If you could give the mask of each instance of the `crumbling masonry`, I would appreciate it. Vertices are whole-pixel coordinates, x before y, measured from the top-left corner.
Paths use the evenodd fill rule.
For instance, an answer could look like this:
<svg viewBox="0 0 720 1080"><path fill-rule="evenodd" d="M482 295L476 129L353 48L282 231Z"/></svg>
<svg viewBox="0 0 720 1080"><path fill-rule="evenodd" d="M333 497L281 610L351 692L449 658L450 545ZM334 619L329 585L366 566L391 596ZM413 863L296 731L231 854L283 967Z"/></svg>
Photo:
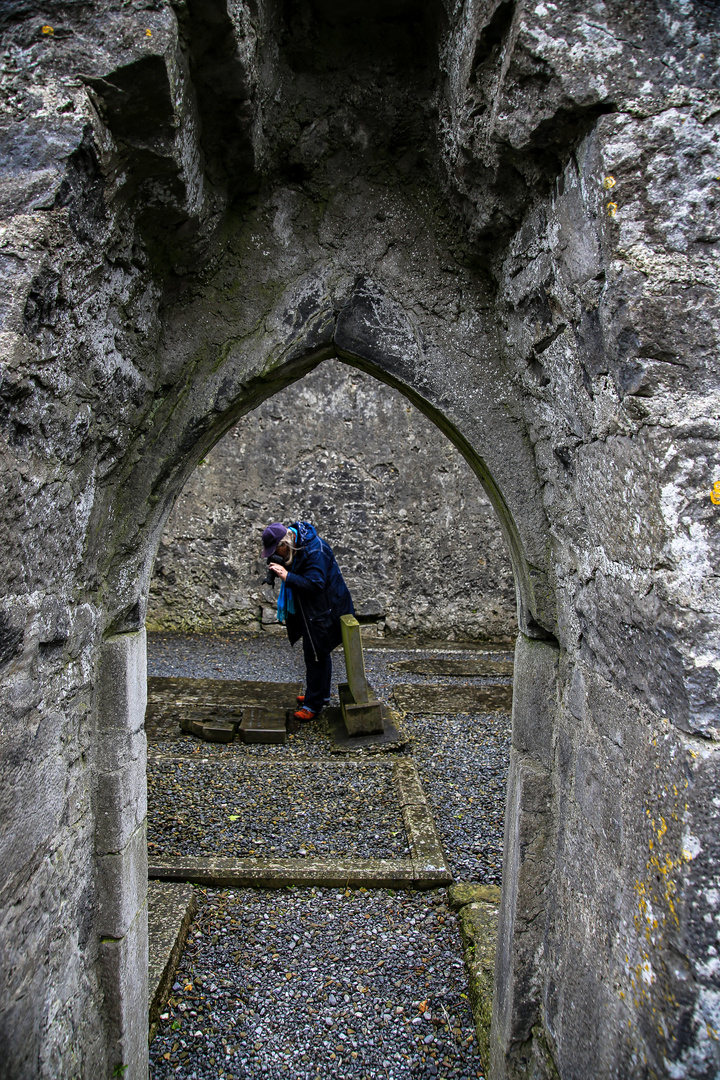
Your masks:
<svg viewBox="0 0 720 1080"><path fill-rule="evenodd" d="M145 609L155 550L172 503L197 463L242 414L332 356L397 387L459 447L495 506L514 567L519 625L504 874L492 1039L493 1077L714 1077L720 1070L718 660L718 405L718 8L714 0L465 0L197 0L78 3L7 0L2 6L2 383L2 725L0 967L0 1060L6 1077L138 1077L146 1070Z"/></svg>

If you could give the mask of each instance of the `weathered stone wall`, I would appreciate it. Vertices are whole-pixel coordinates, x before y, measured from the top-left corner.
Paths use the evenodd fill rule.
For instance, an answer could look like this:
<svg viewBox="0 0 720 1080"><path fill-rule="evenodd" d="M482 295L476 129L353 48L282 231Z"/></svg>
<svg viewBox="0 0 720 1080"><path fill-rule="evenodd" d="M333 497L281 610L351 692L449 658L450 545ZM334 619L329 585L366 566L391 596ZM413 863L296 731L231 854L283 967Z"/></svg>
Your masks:
<svg viewBox="0 0 720 1080"><path fill-rule="evenodd" d="M141 652L150 572L172 503L201 460L238 419L325 360L336 356L402 390L460 449L495 507L512 562L519 600L513 743L492 1052L494 1077L715 1077L720 1069L718 737L720 543L712 487L719 480L718 15L712 0L655 0L649 3L377 2L344 5L216 0L78 5L19 1L2 6L1 135L5 165L0 188L2 564L0 800L0 1053L8 1077L143 1075L144 868L137 852L144 814Z"/></svg>
<svg viewBox="0 0 720 1080"><path fill-rule="evenodd" d="M274 604L261 584L266 565L258 557L258 535L269 521L311 520L333 547L354 598L357 615L381 632L441 638L508 639L517 633L516 600L511 567L497 519L479 480L444 435L398 392L337 361L327 361L303 380L279 393L243 419L208 453L179 495L162 536L151 585L147 619L148 629L210 630L258 627L261 614L267 626L275 621Z"/></svg>

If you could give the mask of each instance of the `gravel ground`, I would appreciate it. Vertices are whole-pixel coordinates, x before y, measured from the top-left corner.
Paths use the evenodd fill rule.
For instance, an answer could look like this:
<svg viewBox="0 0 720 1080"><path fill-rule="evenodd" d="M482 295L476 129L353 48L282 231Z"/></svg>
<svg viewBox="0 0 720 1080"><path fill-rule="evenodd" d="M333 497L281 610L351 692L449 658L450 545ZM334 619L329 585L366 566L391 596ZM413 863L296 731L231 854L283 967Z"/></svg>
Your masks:
<svg viewBox="0 0 720 1080"><path fill-rule="evenodd" d="M384 759L368 765L336 760L321 763L296 760L263 765L256 759L249 762L234 754L232 761L195 762L166 760L152 763L148 771L148 848L154 855L217 855L262 857L335 856L351 853L358 857L403 858L408 852L401 811L392 781L392 763Z"/></svg>
<svg viewBox="0 0 720 1080"><path fill-rule="evenodd" d="M283 634L268 633L256 636L234 633L202 635L153 633L148 636L148 675L169 677L182 676L198 678L251 679L270 681L290 681L304 678L304 664L300 643L292 648ZM390 665L400 660L451 654L455 658L485 655L479 648L454 646L444 650L403 647L387 641L373 645L371 639L364 639L364 654L368 679L381 695L395 684L415 683L420 684L475 685L506 684L512 681L506 677L487 678L428 676L390 670ZM333 652L333 697L337 702L337 683L347 681L342 648ZM490 656L502 660L513 660L513 652L492 647Z"/></svg>
<svg viewBox="0 0 720 1080"><path fill-rule="evenodd" d="M421 715L404 717L404 723L413 736L411 751L431 807L451 872L456 880L501 885L505 806L511 725L509 714L492 713L478 716L463 714L451 716Z"/></svg>
<svg viewBox="0 0 720 1080"><path fill-rule="evenodd" d="M207 890L197 926L183 956L175 990L151 1049L151 1076L188 1078L302 1077L402 1078L430 1076L480 1078L456 920L445 906L445 891L412 894L377 890ZM150 839L152 853L294 855L301 853L376 857L405 855L405 838L388 778L394 755L343 764L333 753L328 727L322 717L280 746L216 746L177 734L153 743L149 769ZM406 715L402 722L410 741L407 752L417 764L454 878L500 884L510 716L493 712L485 715ZM148 674L287 681L303 678L302 654L279 636L210 635L149 635ZM508 681L414 676L387 670L398 659L438 655L438 650L374 647L364 644L368 678L382 697L398 682L469 684ZM201 756L213 764L166 762L165 753ZM341 650L333 656L335 685L346 678ZM478 655L477 650L452 648L452 656Z"/></svg>
<svg viewBox="0 0 720 1080"><path fill-rule="evenodd" d="M320 889L285 889L277 891L203 890L206 898L181 961L174 989L150 1052L152 1077L222 1078L377 1078L451 1077L463 1080L482 1076L473 1030L455 920L440 894L393 893L386 890L343 892Z"/></svg>

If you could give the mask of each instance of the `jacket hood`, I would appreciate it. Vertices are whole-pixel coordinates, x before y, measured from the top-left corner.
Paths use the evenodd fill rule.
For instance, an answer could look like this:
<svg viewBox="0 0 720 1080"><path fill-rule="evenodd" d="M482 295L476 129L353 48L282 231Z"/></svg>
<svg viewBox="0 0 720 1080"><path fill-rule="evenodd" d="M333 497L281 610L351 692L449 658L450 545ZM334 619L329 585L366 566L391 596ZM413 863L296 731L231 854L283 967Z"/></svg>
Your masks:
<svg viewBox="0 0 720 1080"><path fill-rule="evenodd" d="M307 547L313 540L318 538L317 530L308 522L297 521L290 526L298 531L298 548Z"/></svg>

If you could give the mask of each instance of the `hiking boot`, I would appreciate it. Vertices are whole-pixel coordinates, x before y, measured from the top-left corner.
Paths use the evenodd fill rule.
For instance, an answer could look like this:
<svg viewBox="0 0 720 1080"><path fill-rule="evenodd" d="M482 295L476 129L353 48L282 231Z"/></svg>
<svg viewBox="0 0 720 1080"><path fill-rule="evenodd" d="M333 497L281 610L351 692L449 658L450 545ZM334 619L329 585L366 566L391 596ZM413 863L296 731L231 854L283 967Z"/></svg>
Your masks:
<svg viewBox="0 0 720 1080"><path fill-rule="evenodd" d="M316 713L306 708L302 708L294 713L294 720L304 723L308 722L314 719L316 715Z"/></svg>

